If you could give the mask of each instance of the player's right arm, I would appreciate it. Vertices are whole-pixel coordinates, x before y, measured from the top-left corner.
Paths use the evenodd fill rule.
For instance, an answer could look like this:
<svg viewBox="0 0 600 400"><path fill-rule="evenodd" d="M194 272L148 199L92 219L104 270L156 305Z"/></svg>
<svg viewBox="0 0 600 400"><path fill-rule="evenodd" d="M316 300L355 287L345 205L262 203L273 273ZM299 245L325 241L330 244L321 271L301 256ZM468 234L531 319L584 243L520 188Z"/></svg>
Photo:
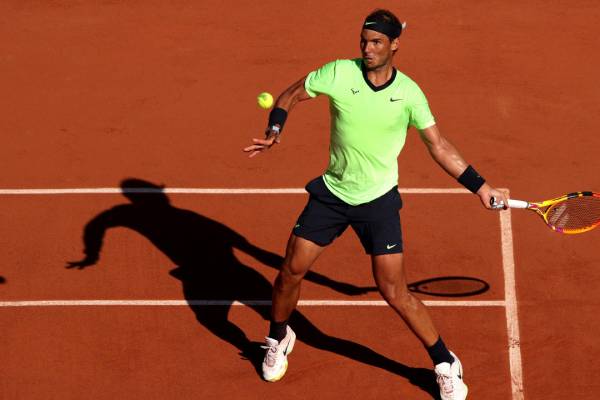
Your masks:
<svg viewBox="0 0 600 400"><path fill-rule="evenodd" d="M312 98L307 92L305 88L305 83L306 76L294 83L278 96L274 107L282 109L289 113L296 104L301 101L307 100ZM275 144L280 142L279 133L273 126L268 126L265 135L265 139L256 138L252 139L253 143L251 146L244 148L244 152L250 153L248 157L252 157L263 151L268 149ZM282 126L278 126L279 130Z"/></svg>
<svg viewBox="0 0 600 400"><path fill-rule="evenodd" d="M460 181L459 177L466 171L468 172L469 165L460 154L456 147L440 133L436 125L419 130L421 138L426 145L432 158L451 176ZM477 189L475 193L479 196L482 203L486 208L491 209L493 208L490 203L490 198L495 198L507 205L507 198L505 194L499 190L491 187L484 179ZM471 171L476 174L474 170Z"/></svg>

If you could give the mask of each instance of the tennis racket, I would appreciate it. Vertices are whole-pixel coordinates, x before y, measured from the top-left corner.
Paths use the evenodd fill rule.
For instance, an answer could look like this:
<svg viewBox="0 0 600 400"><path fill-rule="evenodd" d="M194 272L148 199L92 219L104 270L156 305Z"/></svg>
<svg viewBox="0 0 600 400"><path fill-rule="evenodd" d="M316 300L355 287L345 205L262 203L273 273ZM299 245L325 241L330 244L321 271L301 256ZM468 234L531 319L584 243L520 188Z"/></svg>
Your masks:
<svg viewBox="0 0 600 400"><path fill-rule="evenodd" d="M508 204L509 208L526 209L531 210L537 213L551 229L558 233L569 234L574 234L586 232L600 225L600 193L596 193L586 191L580 192L570 193L557 198L540 202L529 202L521 200L508 199ZM495 198L491 197L490 202L491 208L503 208L504 204L496 202Z"/></svg>

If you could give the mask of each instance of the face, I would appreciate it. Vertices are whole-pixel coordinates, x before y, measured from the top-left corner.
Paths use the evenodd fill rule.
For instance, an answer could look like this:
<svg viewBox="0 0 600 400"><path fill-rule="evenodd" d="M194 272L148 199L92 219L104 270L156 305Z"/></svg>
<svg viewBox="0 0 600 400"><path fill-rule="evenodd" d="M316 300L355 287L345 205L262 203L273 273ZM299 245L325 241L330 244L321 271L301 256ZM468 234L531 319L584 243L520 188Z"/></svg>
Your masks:
<svg viewBox="0 0 600 400"><path fill-rule="evenodd" d="M398 49L398 40L397 38L390 41L389 37L382 33L367 29L363 29L361 33L360 47L364 64L368 70L374 70L391 63L394 52Z"/></svg>

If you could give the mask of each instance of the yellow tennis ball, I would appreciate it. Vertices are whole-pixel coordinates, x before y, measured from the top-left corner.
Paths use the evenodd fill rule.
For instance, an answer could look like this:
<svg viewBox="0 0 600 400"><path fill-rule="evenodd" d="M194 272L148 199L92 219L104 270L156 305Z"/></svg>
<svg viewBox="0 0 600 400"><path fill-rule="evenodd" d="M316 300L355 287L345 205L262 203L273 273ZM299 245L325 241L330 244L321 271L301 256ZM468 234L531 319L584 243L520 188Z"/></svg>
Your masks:
<svg viewBox="0 0 600 400"><path fill-rule="evenodd" d="M260 93L257 97L258 106L264 109L268 109L272 107L273 103L273 98L271 94L267 92L262 92L264 93Z"/></svg>

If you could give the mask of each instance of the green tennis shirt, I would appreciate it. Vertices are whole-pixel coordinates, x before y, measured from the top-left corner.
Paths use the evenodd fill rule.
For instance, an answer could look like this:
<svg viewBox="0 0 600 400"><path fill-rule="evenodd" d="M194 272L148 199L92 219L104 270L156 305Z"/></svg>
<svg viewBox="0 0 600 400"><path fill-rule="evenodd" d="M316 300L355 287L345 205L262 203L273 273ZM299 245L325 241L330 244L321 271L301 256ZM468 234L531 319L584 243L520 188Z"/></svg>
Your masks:
<svg viewBox="0 0 600 400"><path fill-rule="evenodd" d="M425 96L417 84L408 77L395 69L389 81L384 85L376 87L368 80L360 59L333 61L308 74L305 83L306 92L312 97L323 94L329 96L331 121L330 156L329 165L323 177L325 184L332 193L345 202L351 205L357 205L371 201L381 196L398 184L398 168L397 159L405 143L408 126L424 129L435 124Z"/></svg>

